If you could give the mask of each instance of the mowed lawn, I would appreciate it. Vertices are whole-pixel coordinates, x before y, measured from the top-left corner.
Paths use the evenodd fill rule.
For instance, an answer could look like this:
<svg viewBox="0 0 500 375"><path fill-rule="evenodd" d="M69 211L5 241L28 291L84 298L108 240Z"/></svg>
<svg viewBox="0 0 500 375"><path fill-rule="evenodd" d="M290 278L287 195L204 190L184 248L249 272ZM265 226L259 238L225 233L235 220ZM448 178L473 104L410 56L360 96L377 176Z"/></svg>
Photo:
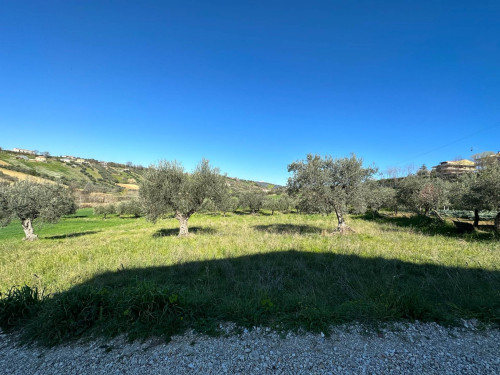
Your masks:
<svg viewBox="0 0 500 375"><path fill-rule="evenodd" d="M194 215L189 221L191 235L186 238L177 238L178 224L175 219L166 219L153 224L142 219L112 217L105 219L94 216L90 209L84 209L56 224L34 225L40 241L24 242L20 223L15 222L0 230L0 289L5 300L11 287L27 285L33 288L9 296L13 302L26 297L22 293L33 293L36 287L45 294L30 311L13 309L11 320L2 322L4 328L24 328L28 337L51 343L88 334L114 334L125 332L132 336L169 335L191 328L204 332L214 332L220 321L232 321L241 326L264 325L284 329L328 330L329 325L351 321L381 322L417 319L452 324L463 318L476 318L485 322L500 324L500 240L491 232L458 235L451 225L440 225L421 218L350 216L348 222L356 232L346 235L333 235L335 216L284 214L264 214Z"/></svg>

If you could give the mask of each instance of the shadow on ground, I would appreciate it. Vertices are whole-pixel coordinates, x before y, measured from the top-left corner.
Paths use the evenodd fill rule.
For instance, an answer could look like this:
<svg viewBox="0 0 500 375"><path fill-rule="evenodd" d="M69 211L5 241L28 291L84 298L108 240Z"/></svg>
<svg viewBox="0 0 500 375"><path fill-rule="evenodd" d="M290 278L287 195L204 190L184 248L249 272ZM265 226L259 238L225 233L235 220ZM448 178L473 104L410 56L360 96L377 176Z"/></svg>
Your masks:
<svg viewBox="0 0 500 375"><path fill-rule="evenodd" d="M98 233L102 231L86 231L84 232L78 232L70 233L62 235L57 235L44 237L45 239L49 239L53 240L58 239L72 238L77 237Z"/></svg>
<svg viewBox="0 0 500 375"><path fill-rule="evenodd" d="M268 232L272 233L283 234L319 234L322 232L322 228L316 226L306 225L284 224L271 224L269 225L257 225L252 227L256 230Z"/></svg>
<svg viewBox="0 0 500 375"><path fill-rule="evenodd" d="M415 320L451 323L460 318L475 318L485 322L500 323L500 272L438 265L416 264L395 260L323 253L311 253L292 250L224 259L191 262L169 266L126 269L103 273L64 292L39 299L31 289L0 301L0 322L3 329L22 328L26 339L49 345L91 334L104 336L126 333L132 338L160 335L166 337L192 329L207 333L214 333L221 321L230 321L242 326L272 326L281 329L299 329L327 332L332 324L354 321L377 323L398 320Z"/></svg>
<svg viewBox="0 0 500 375"><path fill-rule="evenodd" d="M498 239L498 235L493 231L493 226L487 225L480 225L478 229L471 233L463 233L453 225L451 219L448 219L443 222L431 217L417 215L409 216L398 216L365 214L363 215L357 215L356 218L383 224L390 224L397 227L406 228L428 235L440 235L474 241L489 241ZM384 230L392 230L389 228L381 228Z"/></svg>
<svg viewBox="0 0 500 375"><path fill-rule="evenodd" d="M156 238L168 236L177 236L179 233L179 228L163 228L153 233L153 237ZM194 226L188 228L189 232L189 234L215 234L216 230L210 227L202 227Z"/></svg>

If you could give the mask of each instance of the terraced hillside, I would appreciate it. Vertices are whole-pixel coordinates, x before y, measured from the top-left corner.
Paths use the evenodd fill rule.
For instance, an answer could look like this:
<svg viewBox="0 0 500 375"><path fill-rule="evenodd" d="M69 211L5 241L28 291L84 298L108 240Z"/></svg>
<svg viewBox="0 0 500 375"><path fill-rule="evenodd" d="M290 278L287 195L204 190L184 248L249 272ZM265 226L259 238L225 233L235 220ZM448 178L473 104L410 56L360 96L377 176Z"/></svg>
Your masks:
<svg viewBox="0 0 500 375"><path fill-rule="evenodd" d="M0 150L0 182L13 182L24 179L33 178L41 182L58 182L81 190L86 189L93 192L106 193L120 193L126 191L132 192L137 191L145 169L140 166L132 166L111 162L100 162L94 159L68 159L67 157L47 156L45 161L36 161L35 155L21 154L5 150ZM228 184L233 194L240 194L246 192L277 192L282 187L263 182L257 182L228 177Z"/></svg>
<svg viewBox="0 0 500 375"><path fill-rule="evenodd" d="M101 163L96 160L90 159L81 160L47 156L45 161L37 161L34 155L20 154L8 151L0 151L0 180L13 181L30 178L34 178L41 181L54 182L59 182L72 187L83 189L87 186L92 186L94 191L109 192L118 192L124 189L121 184L129 186L132 189L136 189L139 181L141 180L142 168L130 167L115 163Z"/></svg>

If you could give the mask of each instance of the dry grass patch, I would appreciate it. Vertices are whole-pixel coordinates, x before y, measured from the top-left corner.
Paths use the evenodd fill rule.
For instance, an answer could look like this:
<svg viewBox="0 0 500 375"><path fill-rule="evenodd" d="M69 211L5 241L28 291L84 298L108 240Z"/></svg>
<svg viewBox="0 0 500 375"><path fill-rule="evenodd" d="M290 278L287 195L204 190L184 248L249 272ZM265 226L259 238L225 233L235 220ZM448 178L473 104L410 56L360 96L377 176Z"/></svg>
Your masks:
<svg viewBox="0 0 500 375"><path fill-rule="evenodd" d="M30 180L42 183L49 183L53 184L54 182L53 181L38 177L27 174L20 172L7 169L3 168L0 168L0 172L1 172L7 175L17 178L21 180Z"/></svg>

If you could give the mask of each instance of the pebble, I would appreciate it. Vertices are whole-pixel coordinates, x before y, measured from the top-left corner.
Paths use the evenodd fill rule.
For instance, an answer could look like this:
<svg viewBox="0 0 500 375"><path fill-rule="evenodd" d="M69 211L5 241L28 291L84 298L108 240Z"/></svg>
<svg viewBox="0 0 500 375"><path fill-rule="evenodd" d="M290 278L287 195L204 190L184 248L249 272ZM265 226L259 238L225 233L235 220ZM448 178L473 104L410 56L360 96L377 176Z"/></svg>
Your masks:
<svg viewBox="0 0 500 375"><path fill-rule="evenodd" d="M328 334L288 333L285 337L269 328L255 327L237 335L234 325L228 324L220 327L228 333L219 337L210 337L190 332L175 337L168 343L162 342L157 338L131 343L123 336L108 340L85 341L48 348L33 346L21 346L15 334L0 334L0 374L25 375L72 374L146 374L271 374L446 374L500 374L500 330L492 326L477 330L477 321L464 321L463 326L446 328L433 323L397 323L376 331L365 326L355 324L332 327Z"/></svg>

